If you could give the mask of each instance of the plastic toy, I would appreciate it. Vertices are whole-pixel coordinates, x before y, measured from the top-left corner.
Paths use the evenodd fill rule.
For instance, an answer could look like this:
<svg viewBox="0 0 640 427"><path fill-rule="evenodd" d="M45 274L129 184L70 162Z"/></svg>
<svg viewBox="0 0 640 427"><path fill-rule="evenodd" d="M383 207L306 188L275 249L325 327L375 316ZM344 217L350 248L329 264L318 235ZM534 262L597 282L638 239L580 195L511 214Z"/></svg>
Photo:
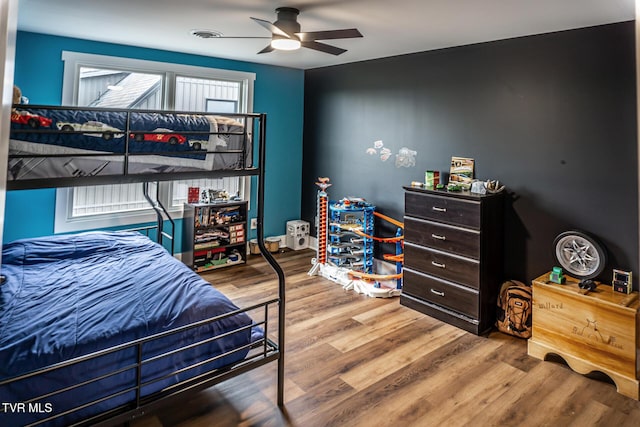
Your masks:
<svg viewBox="0 0 640 427"><path fill-rule="evenodd" d="M189 144L193 150L202 150L204 146L205 147L206 147L208 143L208 141L202 140L189 140Z"/></svg>
<svg viewBox="0 0 640 427"><path fill-rule="evenodd" d="M400 295L402 287L403 248L403 232L404 224L375 211L375 207L360 198L345 198L336 202L329 202L326 190L330 185L329 178L319 178L316 184L319 188L317 206L318 221L317 228L317 255L313 262L309 275L320 275L342 285L346 289L350 289L375 297L388 297ZM385 254L383 259L395 263L396 269L395 274L374 274L373 269L373 242L395 243L396 249L395 254ZM377 237L373 235L374 215L399 227L395 237ZM395 281L391 287L383 282Z"/></svg>
<svg viewBox="0 0 640 427"><path fill-rule="evenodd" d="M27 125L32 128L46 127L50 127L52 123L52 119L51 119L25 111L14 111L11 115L11 122L19 124Z"/></svg>
<svg viewBox="0 0 640 427"><path fill-rule="evenodd" d="M549 280L552 282L559 284L563 284L565 281L565 277L564 277L562 268L555 266L557 267L553 267L551 274L550 272Z"/></svg>
<svg viewBox="0 0 640 427"><path fill-rule="evenodd" d="M175 133L172 130L164 128L158 128L149 133L131 133L129 137L139 142L144 141L159 142L168 143L172 145L183 144L187 141L186 137L180 134Z"/></svg>
<svg viewBox="0 0 640 427"><path fill-rule="evenodd" d="M70 132L77 131L84 132L84 135L95 137L101 137L106 140L110 140L114 138L121 138L125 135L123 131L119 129L98 121L92 121L88 121L82 124L78 123L62 122L57 122L56 125L58 129L64 132Z"/></svg>
<svg viewBox="0 0 640 427"><path fill-rule="evenodd" d="M329 206L330 218L329 227L328 260L338 266L354 268L367 273L373 273L373 240L370 235L373 231L373 215L375 207L362 199L356 198L345 198L337 202L331 202Z"/></svg>
<svg viewBox="0 0 640 427"><path fill-rule="evenodd" d="M316 184L319 188L317 199L318 225L318 234L317 255L316 259L318 264L326 264L327 246L327 220L326 222L327 215L328 197L326 190L330 185L328 176L324 178L319 177Z"/></svg>

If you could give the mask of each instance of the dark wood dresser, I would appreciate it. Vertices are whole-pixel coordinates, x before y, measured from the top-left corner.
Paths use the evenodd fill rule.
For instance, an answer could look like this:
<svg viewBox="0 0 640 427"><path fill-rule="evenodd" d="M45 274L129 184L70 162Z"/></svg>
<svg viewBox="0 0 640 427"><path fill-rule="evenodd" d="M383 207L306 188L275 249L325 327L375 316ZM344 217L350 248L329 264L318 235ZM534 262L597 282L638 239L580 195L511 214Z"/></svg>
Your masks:
<svg viewBox="0 0 640 427"><path fill-rule="evenodd" d="M503 193L480 195L463 192L452 192L405 187L405 228L403 293L400 298L401 304L476 334L485 334L494 324L497 297L503 278Z"/></svg>

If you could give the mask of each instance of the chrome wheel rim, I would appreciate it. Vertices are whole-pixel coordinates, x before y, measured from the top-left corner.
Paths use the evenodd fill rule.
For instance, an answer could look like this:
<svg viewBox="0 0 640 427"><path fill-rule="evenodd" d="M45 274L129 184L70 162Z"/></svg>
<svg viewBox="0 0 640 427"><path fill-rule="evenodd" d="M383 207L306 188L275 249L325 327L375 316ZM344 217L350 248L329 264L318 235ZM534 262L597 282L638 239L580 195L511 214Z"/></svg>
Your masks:
<svg viewBox="0 0 640 427"><path fill-rule="evenodd" d="M602 261L597 249L590 241L579 236L569 235L560 239L556 245L556 257L563 267L568 273L580 276L588 276L597 271Z"/></svg>

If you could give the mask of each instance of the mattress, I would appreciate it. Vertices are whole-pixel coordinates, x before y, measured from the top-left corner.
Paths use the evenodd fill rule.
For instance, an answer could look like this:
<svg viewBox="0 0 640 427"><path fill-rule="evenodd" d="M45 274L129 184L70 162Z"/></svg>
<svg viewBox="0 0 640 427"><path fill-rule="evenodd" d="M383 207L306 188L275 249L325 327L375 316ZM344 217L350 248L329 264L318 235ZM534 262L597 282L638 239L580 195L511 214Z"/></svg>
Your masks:
<svg viewBox="0 0 640 427"><path fill-rule="evenodd" d="M0 381L63 361L239 309L230 300L151 240L136 232L92 232L15 241L4 246L2 273L7 279L0 287ZM142 382L160 378L142 389L143 397L187 378L243 360L248 351L247 347L193 369L172 373L202 360L249 344L262 338L262 332L245 313L241 312L203 326L156 340L142 346L143 359L184 347L204 338L229 333L226 337L142 365ZM130 348L0 387L0 402L16 405L55 390L97 377L135 363L137 349ZM135 385L135 369L130 369L64 393L38 400L20 412L18 405L0 416L3 425L21 425L48 416L59 414L71 407L100 398ZM77 418L89 416L131 401L135 396L133 392L127 392L57 421L52 425L65 425Z"/></svg>
<svg viewBox="0 0 640 427"><path fill-rule="evenodd" d="M135 174L244 169L251 167L252 151L251 141L243 123L233 118L215 115L125 110L83 109L39 106L20 106L12 111L8 176L8 180Z"/></svg>

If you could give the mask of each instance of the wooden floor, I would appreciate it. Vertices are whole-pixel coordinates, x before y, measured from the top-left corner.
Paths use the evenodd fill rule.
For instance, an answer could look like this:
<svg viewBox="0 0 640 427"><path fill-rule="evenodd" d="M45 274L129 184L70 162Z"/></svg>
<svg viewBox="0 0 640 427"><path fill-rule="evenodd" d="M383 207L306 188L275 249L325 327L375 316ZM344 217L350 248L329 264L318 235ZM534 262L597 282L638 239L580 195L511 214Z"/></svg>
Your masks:
<svg viewBox="0 0 640 427"><path fill-rule="evenodd" d="M496 332L486 337L478 337L399 305L398 299L377 299L357 294L323 278L307 276L313 251L291 251L276 255L287 275L285 374L285 409L281 412L275 403L276 364L272 363L205 391L181 405L170 407L130 424L135 427L178 426L192 427L241 426L546 426L640 426L640 403L617 393L613 384L602 379L588 378L573 372L560 360L543 362L527 356L526 341ZM202 275L241 306L278 295L275 276L260 256L252 256L249 264Z"/></svg>

